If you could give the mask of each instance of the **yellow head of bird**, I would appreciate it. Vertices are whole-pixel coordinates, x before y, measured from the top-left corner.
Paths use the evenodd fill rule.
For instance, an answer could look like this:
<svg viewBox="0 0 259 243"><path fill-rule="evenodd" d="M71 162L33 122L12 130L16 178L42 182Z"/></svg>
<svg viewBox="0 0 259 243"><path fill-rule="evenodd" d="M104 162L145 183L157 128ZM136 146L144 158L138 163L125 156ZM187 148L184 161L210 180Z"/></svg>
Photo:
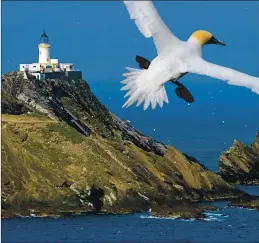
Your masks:
<svg viewBox="0 0 259 243"><path fill-rule="evenodd" d="M195 31L190 37L190 39L192 39L198 41L198 43L202 46L208 44L214 44L221 45L225 46L225 43L216 39L210 32L203 30L197 30L199 31Z"/></svg>

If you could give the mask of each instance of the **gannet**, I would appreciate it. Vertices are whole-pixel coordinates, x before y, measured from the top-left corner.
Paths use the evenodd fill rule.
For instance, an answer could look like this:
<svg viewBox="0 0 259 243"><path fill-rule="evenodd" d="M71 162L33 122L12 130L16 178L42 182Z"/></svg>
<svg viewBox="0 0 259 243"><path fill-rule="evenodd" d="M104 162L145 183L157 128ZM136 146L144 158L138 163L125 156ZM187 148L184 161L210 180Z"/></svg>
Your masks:
<svg viewBox="0 0 259 243"><path fill-rule="evenodd" d="M175 92L177 95L179 97L183 99L187 102L190 103L194 102L194 99L192 95L188 89L181 83L175 80L171 80L171 82L178 86L175 90ZM136 60L139 64L140 69L141 68L148 69L150 65L150 61L138 55L136 56Z"/></svg>
<svg viewBox="0 0 259 243"><path fill-rule="evenodd" d="M243 86L249 88L254 92L259 94L259 78L225 67L221 66L205 61L202 57L202 46L209 44L215 44L225 46L225 43L216 39L209 31L203 30L198 30L191 34L187 41L183 41L176 37L168 28L162 20L152 2L153 1L123 1L126 7L132 20L134 20L136 25L141 33L147 38L152 37L157 51L157 56L151 62L148 68L138 69L126 67L129 72L123 74L126 79L120 82L124 85L120 90L128 90L127 94L123 97L129 97L123 107L128 107L137 102L137 107L143 103L143 109L145 110L151 105L153 110L158 105L162 108L164 102L169 103L164 84L170 81L176 82L182 77L188 73L194 73L208 76L225 81L232 85Z"/></svg>

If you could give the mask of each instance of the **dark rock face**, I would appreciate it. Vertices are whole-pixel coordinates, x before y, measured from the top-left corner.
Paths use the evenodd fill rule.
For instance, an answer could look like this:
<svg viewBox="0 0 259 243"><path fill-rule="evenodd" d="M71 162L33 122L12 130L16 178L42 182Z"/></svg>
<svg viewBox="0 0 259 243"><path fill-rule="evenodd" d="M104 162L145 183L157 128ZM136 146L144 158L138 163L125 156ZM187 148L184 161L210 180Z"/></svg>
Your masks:
<svg viewBox="0 0 259 243"><path fill-rule="evenodd" d="M95 187L94 184L86 194L82 194L80 195L80 199L84 198L84 199L92 204L94 208L96 213L100 212L103 206L102 197L103 199L104 194L104 190L101 188Z"/></svg>
<svg viewBox="0 0 259 243"><path fill-rule="evenodd" d="M199 207L204 210L214 211L218 211L220 208L216 206L208 204L205 204Z"/></svg>
<svg viewBox="0 0 259 243"><path fill-rule="evenodd" d="M122 133L121 137L123 140L127 140L132 142L139 147L148 152L153 152L159 155L163 156L165 152L166 148L166 146L156 141L150 137L147 137L132 127L126 122L121 120L115 116L113 115L114 122L119 130L123 132Z"/></svg>
<svg viewBox="0 0 259 243"><path fill-rule="evenodd" d="M106 207L105 210L106 212L111 213L125 214L126 213L134 213L148 211L148 210L151 206L152 202L153 201L148 198L143 197L142 195L133 190L127 190L123 199L111 207Z"/></svg>
<svg viewBox="0 0 259 243"><path fill-rule="evenodd" d="M216 211L221 209L217 207L209 204L200 205L187 200L182 200L180 201L176 200L172 200L166 204L161 205L157 204L153 204L152 206L151 213L152 216L159 217L170 218L183 219L187 220L188 219L204 219L206 216L203 211Z"/></svg>
<svg viewBox="0 0 259 243"><path fill-rule="evenodd" d="M236 140L234 142L231 148L220 155L219 173L226 181L234 183L243 184L259 184L259 134L258 134L253 144L249 146L242 143Z"/></svg>
<svg viewBox="0 0 259 243"><path fill-rule="evenodd" d="M106 107L100 103L98 99L94 96L86 82L82 80L72 81L54 79L46 80L25 80L22 72L9 72L2 77L2 92L4 95L2 98L2 107L4 107L4 112L10 114L22 114L29 110L24 107L26 105L35 109L40 112L47 114L50 118L61 121L64 121L84 135L88 136L92 133L98 134L105 138L111 137L115 136L113 130L121 130L121 139L130 141L137 146L148 152L153 152L159 155L163 155L166 149L164 145L150 138L145 136L135 129L130 126L126 121L123 121L108 111ZM9 97L12 98L12 103L9 102L5 97ZM17 105L18 102L25 104L23 105Z"/></svg>
<svg viewBox="0 0 259 243"><path fill-rule="evenodd" d="M4 114L9 114L20 115L30 111L29 107L25 105L26 104L20 101L16 98L19 93L20 93L23 86L25 82L21 73L17 72L10 72L5 74L2 78L1 102L2 112ZM5 82L4 81L4 80L9 80Z"/></svg>
<svg viewBox="0 0 259 243"><path fill-rule="evenodd" d="M184 202L179 202L175 201L173 204L169 205L161 205L163 206L158 205L154 205L152 208L151 215L157 217L171 218L184 219L192 219L190 218L198 219L202 219L206 216L203 213L204 210L197 205L192 203Z"/></svg>
<svg viewBox="0 0 259 243"><path fill-rule="evenodd" d="M1 109L3 114L7 114L20 115L30 111L31 110L22 104L17 102L17 101L9 99L6 97L2 97L1 104Z"/></svg>
<svg viewBox="0 0 259 243"><path fill-rule="evenodd" d="M254 196L246 194L245 194L237 199L235 199L228 204L229 207L237 207L246 208L255 209L259 210L259 198L258 196Z"/></svg>

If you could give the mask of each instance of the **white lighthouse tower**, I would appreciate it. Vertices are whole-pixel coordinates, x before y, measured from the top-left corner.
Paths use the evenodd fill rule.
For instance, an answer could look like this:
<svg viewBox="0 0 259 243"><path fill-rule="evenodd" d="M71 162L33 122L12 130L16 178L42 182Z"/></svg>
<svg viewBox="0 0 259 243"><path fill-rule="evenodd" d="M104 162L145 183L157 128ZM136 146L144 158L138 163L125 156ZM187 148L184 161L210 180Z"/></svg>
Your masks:
<svg viewBox="0 0 259 243"><path fill-rule="evenodd" d="M29 74L35 77L40 80L41 79L50 79L55 78L69 80L77 80L82 78L82 72L79 70L75 69L73 63L59 63L58 59L51 59L50 56L50 47L51 47L48 36L44 31L42 35L41 34L40 42L38 45L39 55L38 59L38 63L24 64L20 64L20 71L24 72L24 77L27 78Z"/></svg>
<svg viewBox="0 0 259 243"><path fill-rule="evenodd" d="M39 59L38 63L43 64L51 63L50 54L50 49L51 45L50 45L48 36L47 35L44 30L44 32L41 36L40 44L38 45L39 53Z"/></svg>

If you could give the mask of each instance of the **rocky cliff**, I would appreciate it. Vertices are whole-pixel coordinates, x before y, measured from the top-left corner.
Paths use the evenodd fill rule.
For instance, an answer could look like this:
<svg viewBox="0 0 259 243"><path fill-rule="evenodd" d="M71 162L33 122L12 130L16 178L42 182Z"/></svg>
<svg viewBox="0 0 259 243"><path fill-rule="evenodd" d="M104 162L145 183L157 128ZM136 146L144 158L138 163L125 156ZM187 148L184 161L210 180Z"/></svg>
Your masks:
<svg viewBox="0 0 259 243"><path fill-rule="evenodd" d="M252 145L246 145L236 140L234 142L231 148L226 151L220 156L219 173L226 181L239 184L259 184L259 132L256 138Z"/></svg>
<svg viewBox="0 0 259 243"><path fill-rule="evenodd" d="M231 201L228 205L228 207L232 207L245 208L255 209L259 210L259 196L252 195L246 194L244 194L244 195Z"/></svg>
<svg viewBox="0 0 259 243"><path fill-rule="evenodd" d="M28 215L33 212L38 212L44 215L55 214L98 212L105 212L118 213L146 210L155 205L170 205L185 200L192 202L202 200L208 201L216 199L235 198L239 196L241 192L218 176L201 165L193 158L180 152L172 146L166 146L144 135L108 111L92 93L87 83L82 80L75 81L55 80L24 80L22 72L6 73L2 78L2 205L2 212L3 216Z"/></svg>

